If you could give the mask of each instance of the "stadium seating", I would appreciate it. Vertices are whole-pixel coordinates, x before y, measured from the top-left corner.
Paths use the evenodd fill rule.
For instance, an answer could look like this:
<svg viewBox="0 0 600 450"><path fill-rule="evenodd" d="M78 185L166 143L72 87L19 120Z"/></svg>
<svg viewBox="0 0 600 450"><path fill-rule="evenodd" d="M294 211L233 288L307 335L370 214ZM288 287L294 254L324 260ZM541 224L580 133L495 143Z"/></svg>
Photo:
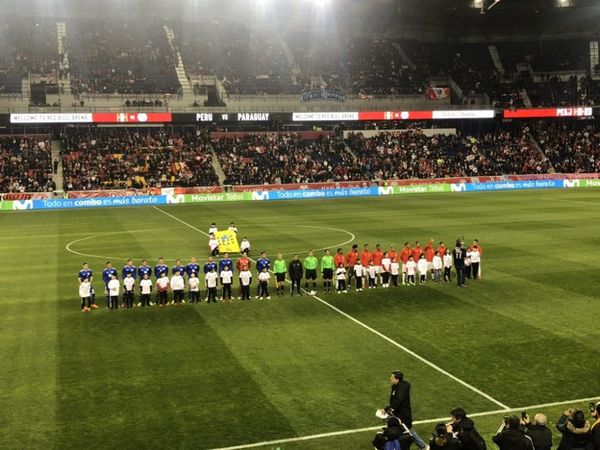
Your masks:
<svg viewBox="0 0 600 450"><path fill-rule="evenodd" d="M52 180L52 162L50 142L43 137L9 137L0 137L0 192L41 192L54 190L55 186Z"/></svg>
<svg viewBox="0 0 600 450"><path fill-rule="evenodd" d="M540 124L535 130L535 136L545 154L550 160L556 172L569 173L589 173L600 172L600 132L596 125L577 126L576 124L560 123Z"/></svg>
<svg viewBox="0 0 600 450"><path fill-rule="evenodd" d="M58 75L59 65L59 57L57 47L57 40L56 23L50 20L37 20L26 18L3 18L0 24L0 93L22 93L22 79L30 73Z"/></svg>
<svg viewBox="0 0 600 450"><path fill-rule="evenodd" d="M216 140L212 144L226 177L225 184L237 185L242 184L292 183L342 181L360 179L360 174L351 154L345 151L343 144L330 137L322 137L317 140L305 140L289 135L266 134L252 135L241 138Z"/></svg>
<svg viewBox="0 0 600 450"><path fill-rule="evenodd" d="M206 149L204 137L193 132L183 133L173 133L163 130L144 130L132 131L125 129L99 129L92 131L87 130L71 131L63 139L63 162L65 185L66 190L80 190L188 186L207 186L219 184L212 165L212 156Z"/></svg>
<svg viewBox="0 0 600 450"><path fill-rule="evenodd" d="M175 56L168 41L161 21L128 22L115 20L89 19L81 19L67 22L68 36L66 47L69 53L71 76L71 89L75 95L83 93L107 94L176 93L181 88L175 69Z"/></svg>
<svg viewBox="0 0 600 450"><path fill-rule="evenodd" d="M361 134L350 135L347 141L349 146L358 156L357 164L363 179L380 180L390 179L433 178L513 174L547 173L549 166L544 157L530 141L524 129L513 132L500 130L492 133L481 133L474 135L434 135L430 137L425 136L421 130L415 129L388 133L383 133L371 138L366 138Z"/></svg>

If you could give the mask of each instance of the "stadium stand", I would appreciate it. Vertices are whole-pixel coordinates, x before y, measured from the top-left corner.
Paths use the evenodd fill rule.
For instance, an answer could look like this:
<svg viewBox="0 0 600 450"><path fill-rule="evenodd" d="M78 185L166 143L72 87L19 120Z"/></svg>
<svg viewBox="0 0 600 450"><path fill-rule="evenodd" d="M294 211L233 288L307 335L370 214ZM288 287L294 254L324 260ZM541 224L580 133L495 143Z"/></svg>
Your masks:
<svg viewBox="0 0 600 450"><path fill-rule="evenodd" d="M339 181L360 179L360 172L353 160L352 155L344 150L344 145L331 137L324 136L314 140L307 140L288 134L266 134L249 135L241 138L215 140L212 145L226 176L225 184L237 185L244 184L270 184Z"/></svg>
<svg viewBox="0 0 600 450"><path fill-rule="evenodd" d="M192 79L198 75L215 75L223 82L228 94L253 95L266 94L299 93L302 88L294 84L290 67L280 41L266 30L249 29L246 25L236 24L225 25L218 23L206 24L200 27L187 23L181 23L176 31L178 45L188 74Z"/></svg>
<svg viewBox="0 0 600 450"><path fill-rule="evenodd" d="M58 77L59 65L59 57L57 47L56 23L50 20L23 18L4 18L0 23L0 93L10 93L14 94L22 92L22 80L30 73L50 75Z"/></svg>
<svg viewBox="0 0 600 450"><path fill-rule="evenodd" d="M553 165L555 171L565 173L589 173L600 172L600 132L595 124L580 126L576 124L560 123L540 124L535 129L535 135L542 149Z"/></svg>
<svg viewBox="0 0 600 450"><path fill-rule="evenodd" d="M161 20L143 22L96 19L81 19L68 22L67 27L68 31L66 45L69 54L71 77L71 89L74 96L83 93L106 94L132 94L153 93L176 94L181 87L175 71L175 56L166 37Z"/></svg>
<svg viewBox="0 0 600 450"><path fill-rule="evenodd" d="M219 184L212 165L212 156L206 145L206 138L202 135L194 132L174 133L164 130L97 129L92 131L88 130L74 130L63 136L63 163L66 190L80 190L188 186L207 186Z"/></svg>
<svg viewBox="0 0 600 450"><path fill-rule="evenodd" d="M38 137L18 137L9 136L0 138L0 192L9 192L14 193L51 191L55 189L52 179L52 162L50 142L44 138Z"/></svg>
<svg viewBox="0 0 600 450"><path fill-rule="evenodd" d="M435 178L469 176L544 173L548 171L549 165L527 136L528 128L511 131L499 130L492 133L480 133L472 135L441 135L425 136L422 130L416 129L380 134L371 138L366 138L361 134L351 134L347 140L349 146L358 156L357 167L361 170L361 178L373 180L423 178Z"/></svg>

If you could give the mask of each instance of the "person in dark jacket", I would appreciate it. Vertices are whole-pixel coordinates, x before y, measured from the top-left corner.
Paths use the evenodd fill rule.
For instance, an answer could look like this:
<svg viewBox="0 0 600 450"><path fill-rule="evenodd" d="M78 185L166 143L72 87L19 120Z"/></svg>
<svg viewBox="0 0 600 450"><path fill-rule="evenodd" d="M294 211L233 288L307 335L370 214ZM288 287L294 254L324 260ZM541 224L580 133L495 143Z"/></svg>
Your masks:
<svg viewBox="0 0 600 450"><path fill-rule="evenodd" d="M585 450L591 440L590 429L590 425L586 420L583 411L570 409L564 412L559 419L556 425L557 429L562 433L562 438L558 448L558 450Z"/></svg>
<svg viewBox="0 0 600 450"><path fill-rule="evenodd" d="M502 425L492 439L498 446L502 450L535 450L531 438L525 434L524 430L521 426L521 422L518 416L512 415L505 419Z"/></svg>
<svg viewBox="0 0 600 450"><path fill-rule="evenodd" d="M451 412L451 421L450 425L453 431L460 441L462 450L486 450L486 446L485 442L475 427L473 420L468 417L466 411L460 407L456 407Z"/></svg>
<svg viewBox="0 0 600 450"><path fill-rule="evenodd" d="M290 292L293 297L294 293L294 287L296 287L297 295L302 295L301 290L301 281L303 274L303 267L302 263L299 259L297 254L294 254L292 260L289 264L288 269L288 273L290 277L291 281L291 288Z"/></svg>
<svg viewBox="0 0 600 450"><path fill-rule="evenodd" d="M410 435L402 425L397 417L392 416L387 419L387 427L384 427L381 432L378 432L372 442L373 446L378 450L383 450L385 446L386 442L398 440L402 448L408 448L412 439Z"/></svg>
<svg viewBox="0 0 600 450"><path fill-rule="evenodd" d="M461 444L457 436L453 433L452 426L449 424L439 423L435 428L435 432L433 436L429 442L429 446L431 450L461 450Z"/></svg>
<svg viewBox="0 0 600 450"><path fill-rule="evenodd" d="M462 247L462 243L460 239L457 239L455 248L453 251L453 261L454 265L457 275L457 282L459 287L465 287L465 263L467 250Z"/></svg>
<svg viewBox="0 0 600 450"><path fill-rule="evenodd" d="M526 429L526 433L532 440L535 450L551 450L553 445L552 432L547 426L547 417L543 414L539 413L534 416L533 421L530 421L527 416L523 419L523 423Z"/></svg>
<svg viewBox="0 0 600 450"><path fill-rule="evenodd" d="M600 401L596 405L595 409L592 413L592 415L596 420L591 426L590 432L591 446L591 450L600 450Z"/></svg>
<svg viewBox="0 0 600 450"><path fill-rule="evenodd" d="M399 418L404 425L410 430L417 446L421 449L425 449L427 446L420 436L416 432L412 427L412 413L410 399L410 383L404 380L402 371L393 371L390 377L391 389L389 404L384 410L389 414Z"/></svg>

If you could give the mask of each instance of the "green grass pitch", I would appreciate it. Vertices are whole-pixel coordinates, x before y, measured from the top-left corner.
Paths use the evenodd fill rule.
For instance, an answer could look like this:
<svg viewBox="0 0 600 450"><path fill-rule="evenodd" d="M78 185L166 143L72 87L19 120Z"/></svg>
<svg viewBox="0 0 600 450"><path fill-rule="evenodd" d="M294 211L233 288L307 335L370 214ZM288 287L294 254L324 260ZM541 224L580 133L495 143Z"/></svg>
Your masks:
<svg viewBox="0 0 600 450"><path fill-rule="evenodd" d="M510 408L600 396L598 371L600 330L600 195L593 190L421 195L362 199L164 206L160 209L204 231L213 220L223 227L233 220L257 251L289 253L353 243L400 247L405 240L443 239L450 244L459 236L479 239L485 251L482 262L484 278L462 290L451 284L318 296L338 311L310 296L221 304L80 313L76 276L84 259L94 268L97 290L104 262L109 256L120 270L126 258L140 259L206 257L207 237L153 207L44 212L5 213L0 215L2 255L0 329L0 448L23 449L208 449L379 426L373 412L387 402L389 371L400 368L412 384L414 420L428 420L446 416L451 408L460 404L473 413L499 410L500 406L382 338L375 330ZM332 437L261 446L267 449L369 449L373 430ZM504 413L498 412L475 420L488 440ZM565 405L544 408L553 423ZM429 438L434 422L416 426L424 438ZM338 312L342 311L368 327L371 331Z"/></svg>

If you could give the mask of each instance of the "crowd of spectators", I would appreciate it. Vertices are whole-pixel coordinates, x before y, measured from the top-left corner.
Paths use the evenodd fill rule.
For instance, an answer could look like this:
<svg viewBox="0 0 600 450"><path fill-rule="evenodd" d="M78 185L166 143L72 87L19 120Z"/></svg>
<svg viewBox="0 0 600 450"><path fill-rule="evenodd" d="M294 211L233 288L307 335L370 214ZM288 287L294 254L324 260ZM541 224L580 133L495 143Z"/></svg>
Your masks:
<svg viewBox="0 0 600 450"><path fill-rule="evenodd" d="M228 94L258 95L265 94L298 93L302 89L294 81L289 62L277 33L261 28L252 28L242 24L224 24L216 22L204 24L201 28L187 23L179 24L176 31L178 46L189 76L194 77L202 75L215 75L222 80Z"/></svg>
<svg viewBox="0 0 600 450"><path fill-rule="evenodd" d="M358 157L357 166L360 171L360 179L380 180L391 179L432 178L513 174L547 173L550 167L546 157L532 144L525 128L514 131L499 130L494 132L469 135L438 135L426 136L420 129L411 129L381 134L366 139L362 133L350 134L347 140L349 147Z"/></svg>
<svg viewBox="0 0 600 450"><path fill-rule="evenodd" d="M176 62L175 55L167 39L161 20L135 22L113 19L108 20L98 19L67 21L68 31L66 45L69 55L72 94L77 95L85 93L102 94L178 93L181 87L175 70Z"/></svg>
<svg viewBox="0 0 600 450"><path fill-rule="evenodd" d="M83 190L133 188L187 186L203 186L218 185L218 180L212 165L212 155L206 146L206 138L204 134L194 130L178 133L162 129L157 130L99 129L93 130L84 129L70 131L63 136L63 160L64 182L65 190Z"/></svg>
<svg viewBox="0 0 600 450"><path fill-rule="evenodd" d="M53 169L50 142L42 137L9 137L0 137L0 192L20 193L25 192L40 192L53 191L56 187L52 179Z"/></svg>
<svg viewBox="0 0 600 450"><path fill-rule="evenodd" d="M0 93L22 93L22 79L27 77L29 73L49 75L52 80L58 78L60 56L57 49L57 40L56 23L48 20L36 20L29 18L9 18L4 17L0 23Z"/></svg>
<svg viewBox="0 0 600 450"><path fill-rule="evenodd" d="M215 140L212 144L226 177L225 184L235 185L246 184L271 184L317 182L345 181L360 179L360 173L351 154L344 149L344 144L329 136L323 136L315 140L305 140L290 134L265 133L245 136L240 138Z"/></svg>
<svg viewBox="0 0 600 450"><path fill-rule="evenodd" d="M580 126L576 124L562 123L552 123L550 124L540 124L534 130L534 134L542 149L553 165L555 171L561 173L587 173L600 172L600 131L596 124Z"/></svg>

